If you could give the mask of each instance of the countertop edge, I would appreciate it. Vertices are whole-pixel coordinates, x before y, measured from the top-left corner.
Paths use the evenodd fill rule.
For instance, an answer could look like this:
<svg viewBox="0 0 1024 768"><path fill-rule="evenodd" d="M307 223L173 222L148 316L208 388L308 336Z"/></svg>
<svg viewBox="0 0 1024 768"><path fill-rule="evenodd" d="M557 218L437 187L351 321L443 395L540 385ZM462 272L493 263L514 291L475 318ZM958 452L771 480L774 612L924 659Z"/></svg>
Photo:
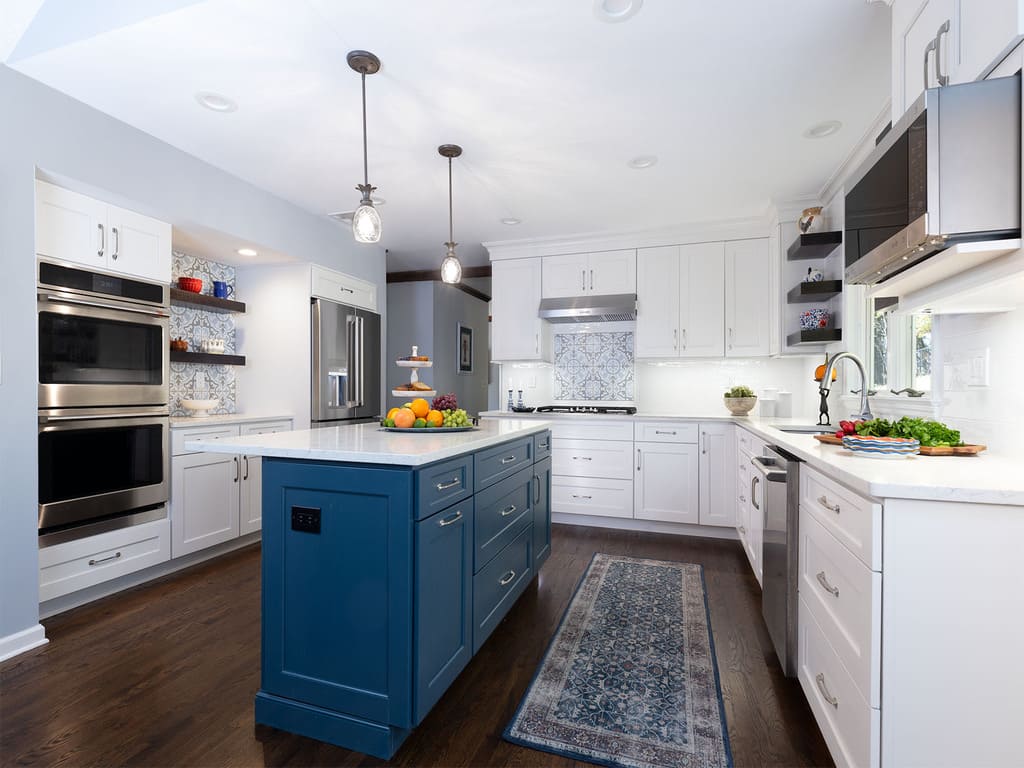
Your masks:
<svg viewBox="0 0 1024 768"><path fill-rule="evenodd" d="M216 414L202 417L170 416L170 428L175 429L205 426L216 424L250 423L264 421L274 421L288 419L296 419L293 414L272 413L268 414Z"/></svg>

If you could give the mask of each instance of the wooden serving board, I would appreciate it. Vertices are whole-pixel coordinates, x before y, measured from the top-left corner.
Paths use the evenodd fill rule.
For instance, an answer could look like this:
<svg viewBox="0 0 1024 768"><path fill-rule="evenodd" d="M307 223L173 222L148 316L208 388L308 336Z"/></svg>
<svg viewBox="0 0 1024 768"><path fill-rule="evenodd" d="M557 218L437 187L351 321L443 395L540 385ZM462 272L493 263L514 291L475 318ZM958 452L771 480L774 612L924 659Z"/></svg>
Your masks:
<svg viewBox="0 0 1024 768"><path fill-rule="evenodd" d="M919 454L927 456L969 456L976 455L986 450L988 446L982 445L976 445L967 444L953 447L930 447L922 446ZM823 435L818 434L813 437L820 442L826 444L842 446L842 439L832 434Z"/></svg>

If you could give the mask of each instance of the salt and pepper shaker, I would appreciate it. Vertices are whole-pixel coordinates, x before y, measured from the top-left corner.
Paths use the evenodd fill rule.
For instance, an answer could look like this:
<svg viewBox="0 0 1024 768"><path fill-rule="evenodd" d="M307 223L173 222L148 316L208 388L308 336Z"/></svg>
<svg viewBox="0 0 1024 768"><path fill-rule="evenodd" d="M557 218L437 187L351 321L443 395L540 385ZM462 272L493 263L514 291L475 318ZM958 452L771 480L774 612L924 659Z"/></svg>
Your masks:
<svg viewBox="0 0 1024 768"><path fill-rule="evenodd" d="M508 393L508 397L507 408L510 413L513 409L513 390L509 388Z"/></svg>
<svg viewBox="0 0 1024 768"><path fill-rule="evenodd" d="M518 399L517 406L520 410L525 408L523 398L523 390L519 388L518 393Z"/></svg>

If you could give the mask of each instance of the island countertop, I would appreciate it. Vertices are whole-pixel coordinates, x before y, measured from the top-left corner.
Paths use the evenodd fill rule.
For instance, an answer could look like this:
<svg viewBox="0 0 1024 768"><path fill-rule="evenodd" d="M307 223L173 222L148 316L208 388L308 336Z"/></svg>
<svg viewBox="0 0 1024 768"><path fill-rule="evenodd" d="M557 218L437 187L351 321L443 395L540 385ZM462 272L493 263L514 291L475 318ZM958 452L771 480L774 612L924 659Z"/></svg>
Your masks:
<svg viewBox="0 0 1024 768"><path fill-rule="evenodd" d="M433 432L427 428L414 433L384 432L377 423L371 423L218 439L214 438L190 440L184 444L188 450L256 456L403 466L422 466L545 431L550 427L548 421L512 419L482 419L479 429L463 432Z"/></svg>

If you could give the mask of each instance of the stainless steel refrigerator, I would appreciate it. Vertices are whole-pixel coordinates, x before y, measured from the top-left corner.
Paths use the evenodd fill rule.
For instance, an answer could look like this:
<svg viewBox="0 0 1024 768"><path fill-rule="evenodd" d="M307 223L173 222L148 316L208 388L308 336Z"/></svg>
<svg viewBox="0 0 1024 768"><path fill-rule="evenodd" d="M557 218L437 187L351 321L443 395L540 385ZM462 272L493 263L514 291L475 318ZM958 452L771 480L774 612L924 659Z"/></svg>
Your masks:
<svg viewBox="0 0 1024 768"><path fill-rule="evenodd" d="M372 312L323 299L313 298L311 309L312 333L312 369L311 420L313 428L378 419L381 412L381 329L380 316Z"/></svg>

